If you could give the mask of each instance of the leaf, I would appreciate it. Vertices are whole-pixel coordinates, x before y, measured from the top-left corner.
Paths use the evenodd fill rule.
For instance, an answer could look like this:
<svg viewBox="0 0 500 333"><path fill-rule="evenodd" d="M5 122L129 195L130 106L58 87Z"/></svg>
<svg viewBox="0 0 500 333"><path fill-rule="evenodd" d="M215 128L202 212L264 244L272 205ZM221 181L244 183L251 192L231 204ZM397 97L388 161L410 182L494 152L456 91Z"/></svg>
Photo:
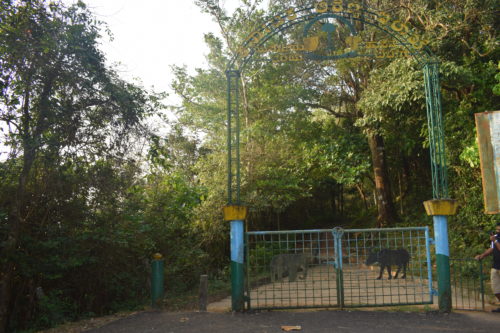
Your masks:
<svg viewBox="0 0 500 333"><path fill-rule="evenodd" d="M281 326L281 329L284 331L298 331L302 330L302 327L300 326Z"/></svg>

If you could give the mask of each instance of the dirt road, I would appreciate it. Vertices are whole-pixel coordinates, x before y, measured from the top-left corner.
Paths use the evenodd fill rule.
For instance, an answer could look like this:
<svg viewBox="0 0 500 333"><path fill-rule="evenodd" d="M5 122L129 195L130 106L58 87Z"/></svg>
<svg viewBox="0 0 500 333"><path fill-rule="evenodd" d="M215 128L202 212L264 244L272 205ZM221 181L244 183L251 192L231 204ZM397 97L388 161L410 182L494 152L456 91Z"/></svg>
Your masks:
<svg viewBox="0 0 500 333"><path fill-rule="evenodd" d="M458 332L496 332L500 326L500 314L472 312L465 312L446 314L434 312L393 312L371 311L309 311L305 312L277 311L267 312L245 313L241 314L185 312L172 313L166 312L143 312L114 322L100 328L86 331L90 333L140 333L144 332L181 333L209 332L232 333L264 333L283 332L280 326L302 326L299 332L310 333L335 332L360 332L364 333L377 332L397 333Z"/></svg>

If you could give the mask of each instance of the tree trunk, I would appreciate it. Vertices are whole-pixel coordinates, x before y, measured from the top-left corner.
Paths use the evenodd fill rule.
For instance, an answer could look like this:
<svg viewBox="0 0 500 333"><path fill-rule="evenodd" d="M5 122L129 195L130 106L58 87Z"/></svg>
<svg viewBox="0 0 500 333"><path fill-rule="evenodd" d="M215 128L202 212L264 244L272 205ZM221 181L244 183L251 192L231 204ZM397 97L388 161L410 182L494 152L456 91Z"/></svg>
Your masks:
<svg viewBox="0 0 500 333"><path fill-rule="evenodd" d="M378 208L377 227L388 227L396 221L396 214L392 200L390 184L388 175L383 138L377 134L369 134L368 138L372 159L372 163L374 172L377 208Z"/></svg>
<svg viewBox="0 0 500 333"><path fill-rule="evenodd" d="M363 201L365 209L368 210L368 205L366 197L366 195L363 190L362 186L360 184L356 184L356 187L359 193L361 198Z"/></svg>

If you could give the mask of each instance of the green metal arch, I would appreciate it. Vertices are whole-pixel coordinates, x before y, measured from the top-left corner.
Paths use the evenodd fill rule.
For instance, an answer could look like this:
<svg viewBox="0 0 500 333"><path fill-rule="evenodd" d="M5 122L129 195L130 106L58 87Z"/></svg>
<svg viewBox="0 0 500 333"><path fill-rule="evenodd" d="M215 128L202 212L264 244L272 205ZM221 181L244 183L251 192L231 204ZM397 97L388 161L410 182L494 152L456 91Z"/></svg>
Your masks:
<svg viewBox="0 0 500 333"><path fill-rule="evenodd" d="M243 57L238 53L230 60L227 69L232 71L237 63L242 64L238 70L243 71L246 65L252 60L255 53L255 49L262 46L275 35L281 32L285 31L298 24L312 20L320 16L324 13L314 12L315 6L296 8L293 13L296 17L277 28L272 25L278 18L285 19L291 15L286 12L282 12L270 19L257 30L250 34L263 34L259 41L251 50L249 54ZM346 19L362 22L373 26L398 41L399 44L408 50L415 60L422 66L428 63L436 62L435 57L428 47L425 47L420 50L415 48L411 42L401 34L395 31L388 25L379 24L379 22L368 19L370 17L381 17L380 13L375 10L368 7L363 7L359 12L363 14L359 17L353 16L350 12L342 11L333 13L327 11L326 13L332 13ZM241 46L243 48L248 47L251 43L251 39L247 39Z"/></svg>
<svg viewBox="0 0 500 333"><path fill-rule="evenodd" d="M226 72L227 82L227 118L228 182L227 186L228 204L240 204L240 162L239 137L240 133L239 116L239 82L241 73L254 57L256 49L261 47L275 35L281 32L285 31L298 24L312 20L321 16L324 12L315 12L316 6L311 6L287 11L273 17L258 30L252 33L251 37L243 43L242 48L249 48L249 53L242 56L239 51L230 61ZM361 14L353 16L351 12L343 11L334 12L338 16L350 20L359 21L377 28L396 40L400 45L407 49L412 56L423 68L426 97L426 106L428 123L432 178L433 199L440 199L448 198L447 168L445 155L443 121L442 117L439 75L439 64L435 57L428 47L416 48L404 35L399 33L388 25L379 23L384 13L365 7L357 11ZM284 23L277 26L273 23L284 19ZM258 41L254 42L253 36L259 36ZM239 65L239 69L234 69L235 65ZM293 19L289 19L292 15Z"/></svg>

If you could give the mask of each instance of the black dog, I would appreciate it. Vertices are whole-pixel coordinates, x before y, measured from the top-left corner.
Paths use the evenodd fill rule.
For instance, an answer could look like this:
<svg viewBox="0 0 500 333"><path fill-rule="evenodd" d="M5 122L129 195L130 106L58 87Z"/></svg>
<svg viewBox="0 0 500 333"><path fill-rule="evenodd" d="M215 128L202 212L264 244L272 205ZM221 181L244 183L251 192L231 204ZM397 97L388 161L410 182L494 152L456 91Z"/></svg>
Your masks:
<svg viewBox="0 0 500 333"><path fill-rule="evenodd" d="M388 275L388 279L392 279L391 270L391 265L397 265L398 267L397 271L394 277L396 280L398 275L403 267L403 274L401 277L402 279L406 278L406 271L410 258L408 251L404 249L390 250L392 249L383 249L380 251L375 251L372 249L366 261L365 265L372 265L376 263L380 263L380 273L377 279L381 279L383 274L384 268L387 267Z"/></svg>

